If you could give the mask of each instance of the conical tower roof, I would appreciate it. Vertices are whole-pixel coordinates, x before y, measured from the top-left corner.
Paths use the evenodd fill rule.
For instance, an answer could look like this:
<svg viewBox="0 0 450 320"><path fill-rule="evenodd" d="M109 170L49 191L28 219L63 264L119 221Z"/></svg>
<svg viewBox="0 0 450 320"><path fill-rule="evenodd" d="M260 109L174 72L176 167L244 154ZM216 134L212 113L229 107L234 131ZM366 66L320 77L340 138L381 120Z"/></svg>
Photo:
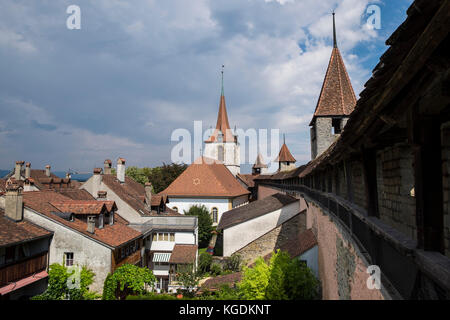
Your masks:
<svg viewBox="0 0 450 320"><path fill-rule="evenodd" d="M285 143L283 143L278 156L275 162L296 162L295 158L293 157Z"/></svg>
<svg viewBox="0 0 450 320"><path fill-rule="evenodd" d="M333 14L333 48L324 80L314 114L313 118L310 124L311 126L317 116L348 116L353 110L356 104L356 97L354 92L340 52L337 46L334 13Z"/></svg>
<svg viewBox="0 0 450 320"><path fill-rule="evenodd" d="M263 158L261 154L262 153L258 153L258 155L256 159L255 164L254 163L253 168L257 169L258 168L268 168L268 166L264 163Z"/></svg>

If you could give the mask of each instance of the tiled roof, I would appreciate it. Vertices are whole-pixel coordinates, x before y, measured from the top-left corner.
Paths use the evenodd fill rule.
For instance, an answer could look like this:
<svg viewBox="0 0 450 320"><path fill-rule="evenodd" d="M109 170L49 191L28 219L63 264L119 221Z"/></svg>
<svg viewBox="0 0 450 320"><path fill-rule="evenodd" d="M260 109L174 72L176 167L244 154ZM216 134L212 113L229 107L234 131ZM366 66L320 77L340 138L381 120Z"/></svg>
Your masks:
<svg viewBox="0 0 450 320"><path fill-rule="evenodd" d="M219 131L223 134L223 141L226 142L233 142L235 141L235 137L233 135L229 125L227 113L226 108L225 98L223 94L222 94L220 98L220 100L219 111L217 120L216 127L213 133L205 142L207 143L216 141Z"/></svg>
<svg viewBox="0 0 450 320"><path fill-rule="evenodd" d="M248 188L254 187L255 183L254 184L254 179L258 177L260 175L256 174L257 175L249 174L237 174L236 177L237 178L247 185Z"/></svg>
<svg viewBox="0 0 450 320"><path fill-rule="evenodd" d="M312 230L313 229L309 229L301 233L300 233L296 239L292 239L280 247L280 250L288 252L292 258L297 257L301 255L312 248L318 244L317 240Z"/></svg>
<svg viewBox="0 0 450 320"><path fill-rule="evenodd" d="M275 162L296 162L295 158L293 157L285 143L283 143L278 156L275 160Z"/></svg>
<svg viewBox="0 0 450 320"><path fill-rule="evenodd" d="M57 202L70 201L70 199L63 195L51 190L44 191L37 191L23 192L23 196L24 206L25 206L44 215L50 219L55 221L81 233L88 237L113 247L118 247L141 236L141 233L123 224L121 219L115 219L115 223L113 225L105 224L103 229L95 228L94 234L88 232L86 222L76 218L72 221L68 221L52 213L59 209L51 205L50 202Z"/></svg>
<svg viewBox="0 0 450 320"><path fill-rule="evenodd" d="M40 238L45 237L49 237L54 233L25 220L19 222L15 222L5 216L5 213L3 209L0 209L0 246L6 246L11 245L15 243L19 243L29 241Z"/></svg>
<svg viewBox="0 0 450 320"><path fill-rule="evenodd" d="M171 254L170 258L169 263L184 264L188 264L195 263L198 247L197 245L179 244L175 244L175 245Z"/></svg>
<svg viewBox="0 0 450 320"><path fill-rule="evenodd" d="M141 215L158 215L156 211L149 211L144 201L145 199L145 187L141 184L135 181L129 177L125 175L125 183L120 183L117 179L115 175L111 174L103 174L103 181L113 192L134 209ZM163 202L167 202L167 197L165 194L153 195L152 193L152 206L157 206ZM181 215L175 211L167 209L163 214L168 215Z"/></svg>
<svg viewBox="0 0 450 320"><path fill-rule="evenodd" d="M70 212L76 214L99 214L103 213L107 210L104 201L88 200L65 200L63 201L51 201L50 204L62 212Z"/></svg>
<svg viewBox="0 0 450 320"><path fill-rule="evenodd" d="M214 291L219 290L221 286L226 285L233 287L236 283L240 282L242 278L242 273L240 272L236 272L238 273L234 273L223 275L222 275L208 279L202 284L200 290L199 288L199 292L203 292L207 290L210 291Z"/></svg>
<svg viewBox="0 0 450 320"><path fill-rule="evenodd" d="M73 200L95 200L95 198L87 191L83 189L58 189L57 192ZM72 182L74 181L73 179Z"/></svg>
<svg viewBox="0 0 450 320"><path fill-rule="evenodd" d="M238 207L234 209L224 212L217 227L218 231L250 220L269 213L280 209L299 200L291 196L279 193L267 197L254 201L246 205Z"/></svg>
<svg viewBox="0 0 450 320"><path fill-rule="evenodd" d="M219 162L209 158L201 157L195 161L161 193L166 194L170 197L181 196L185 197L189 196L196 197L236 197L242 195L249 194L249 191L244 188L236 179L226 166Z"/></svg>
<svg viewBox="0 0 450 320"><path fill-rule="evenodd" d="M349 115L353 110L356 104L356 97L354 92L342 58L338 47L333 47L332 52L327 70L312 121L318 116L332 116Z"/></svg>

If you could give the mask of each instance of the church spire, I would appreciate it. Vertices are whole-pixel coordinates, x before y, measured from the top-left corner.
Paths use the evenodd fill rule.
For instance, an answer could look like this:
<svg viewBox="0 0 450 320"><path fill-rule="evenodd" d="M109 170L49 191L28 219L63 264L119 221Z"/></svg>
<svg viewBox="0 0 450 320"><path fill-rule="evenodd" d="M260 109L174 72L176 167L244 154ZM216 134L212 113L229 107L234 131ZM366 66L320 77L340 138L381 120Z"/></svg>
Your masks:
<svg viewBox="0 0 450 320"><path fill-rule="evenodd" d="M333 47L336 48L337 48L336 34L335 19L335 13L334 10L332 14L333 16Z"/></svg>
<svg viewBox="0 0 450 320"><path fill-rule="evenodd" d="M221 78L221 96L224 96L224 65L222 65Z"/></svg>

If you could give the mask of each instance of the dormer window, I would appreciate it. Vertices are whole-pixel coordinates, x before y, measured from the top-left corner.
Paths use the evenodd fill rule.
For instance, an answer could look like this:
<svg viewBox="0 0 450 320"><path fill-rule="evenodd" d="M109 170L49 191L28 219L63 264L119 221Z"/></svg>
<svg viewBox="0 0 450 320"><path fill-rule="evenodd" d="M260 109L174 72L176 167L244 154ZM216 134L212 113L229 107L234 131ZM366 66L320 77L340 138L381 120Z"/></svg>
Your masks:
<svg viewBox="0 0 450 320"><path fill-rule="evenodd" d="M104 219L103 214L100 214L98 220L98 225L99 229L102 229L104 226Z"/></svg>

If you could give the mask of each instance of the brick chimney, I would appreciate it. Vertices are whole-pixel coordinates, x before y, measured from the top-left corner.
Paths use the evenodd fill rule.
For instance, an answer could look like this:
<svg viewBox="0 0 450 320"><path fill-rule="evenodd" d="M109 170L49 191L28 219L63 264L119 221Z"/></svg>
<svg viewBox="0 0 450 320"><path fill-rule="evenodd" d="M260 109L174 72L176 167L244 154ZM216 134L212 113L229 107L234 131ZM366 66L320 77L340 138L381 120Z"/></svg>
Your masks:
<svg viewBox="0 0 450 320"><path fill-rule="evenodd" d="M31 177L31 163L27 162L25 165L25 178L27 179Z"/></svg>
<svg viewBox="0 0 450 320"><path fill-rule="evenodd" d="M110 159L106 159L104 162L104 174L111 174L112 162Z"/></svg>
<svg viewBox="0 0 450 320"><path fill-rule="evenodd" d="M6 186L5 205L5 215L11 219L17 222L23 220L23 203L22 188L17 184L13 183Z"/></svg>
<svg viewBox="0 0 450 320"><path fill-rule="evenodd" d="M151 210L151 205L152 191L152 184L150 182L146 182L145 185L145 199L148 209Z"/></svg>
<svg viewBox="0 0 450 320"><path fill-rule="evenodd" d="M97 194L97 196L98 194L97 199L101 199L106 200L107 198L107 191L98 191Z"/></svg>
<svg viewBox="0 0 450 320"><path fill-rule="evenodd" d="M87 219L87 231L90 233L94 234L95 232L95 216L88 216Z"/></svg>
<svg viewBox="0 0 450 320"><path fill-rule="evenodd" d="M15 166L14 178L17 180L20 180L22 168L24 163L24 161L16 161Z"/></svg>
<svg viewBox="0 0 450 320"><path fill-rule="evenodd" d="M117 180L119 180L119 182L124 183L125 181L125 159L121 158L120 157L117 161Z"/></svg>
<svg viewBox="0 0 450 320"><path fill-rule="evenodd" d="M94 168L93 173L92 192L92 194L94 197L99 194L98 193L101 187L102 179L102 173L101 175L102 169L100 168Z"/></svg>
<svg viewBox="0 0 450 320"><path fill-rule="evenodd" d="M46 165L45 170L45 175L48 177L50 177L50 172L51 166L50 165Z"/></svg>

